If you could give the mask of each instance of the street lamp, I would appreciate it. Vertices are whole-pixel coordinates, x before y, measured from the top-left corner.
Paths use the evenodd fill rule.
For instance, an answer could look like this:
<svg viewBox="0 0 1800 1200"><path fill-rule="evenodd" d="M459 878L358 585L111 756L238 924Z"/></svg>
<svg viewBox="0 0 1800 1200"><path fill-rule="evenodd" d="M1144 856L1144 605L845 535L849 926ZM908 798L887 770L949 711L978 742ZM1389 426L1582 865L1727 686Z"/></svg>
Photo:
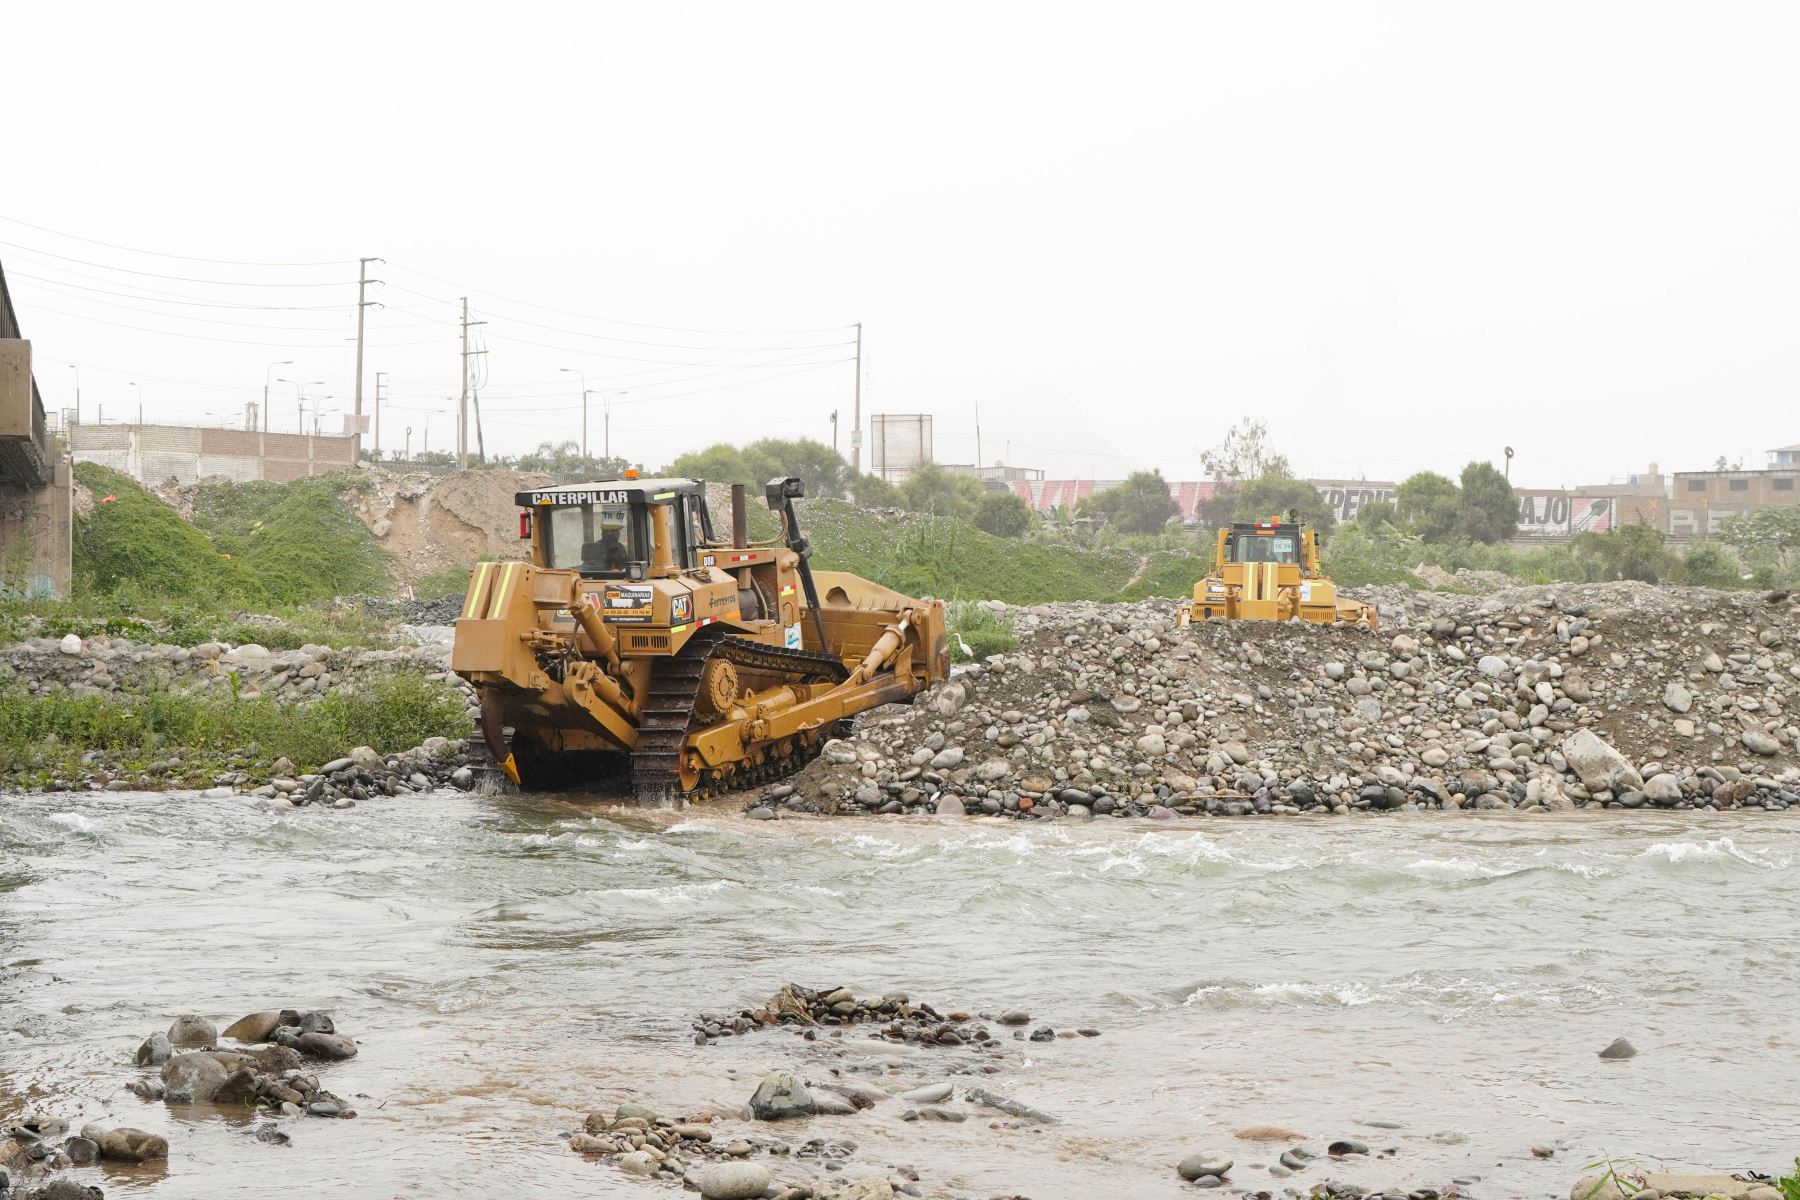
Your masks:
<svg viewBox="0 0 1800 1200"><path fill-rule="evenodd" d="M322 417L328 411L335 414L342 411L342 406L335 406L327 411L322 406L322 402L335 398L330 393L316 398L320 403L315 404L313 433L315 437L320 435L320 425Z"/></svg>
<svg viewBox="0 0 1800 1200"><path fill-rule="evenodd" d="M270 378L274 366L281 365L293 365L294 360L283 360L269 364L265 372L265 386L263 394L263 402L261 426L263 432L267 432L269 421L268 415L269 403Z"/></svg>
<svg viewBox="0 0 1800 1200"><path fill-rule="evenodd" d="M143 423L143 409L142 390L140 384L135 381L129 381L127 385L137 390L138 402L138 419L137 423L141 430Z"/></svg>
<svg viewBox="0 0 1800 1200"><path fill-rule="evenodd" d="M558 371L566 373L576 373L581 382L582 416L582 430L581 451L584 459L588 457L587 420L587 397L589 393L586 383L584 371L573 368L561 367Z"/></svg>
<svg viewBox="0 0 1800 1200"><path fill-rule="evenodd" d="M310 381L302 382L284 378L279 378L275 381L291 384L297 388L297 433L305 435L304 416L304 386L322 386L325 381Z"/></svg>
<svg viewBox="0 0 1800 1200"><path fill-rule="evenodd" d="M629 394L629 389L622 389L610 392L602 392L603 402L603 456L610 460L610 398Z"/></svg>

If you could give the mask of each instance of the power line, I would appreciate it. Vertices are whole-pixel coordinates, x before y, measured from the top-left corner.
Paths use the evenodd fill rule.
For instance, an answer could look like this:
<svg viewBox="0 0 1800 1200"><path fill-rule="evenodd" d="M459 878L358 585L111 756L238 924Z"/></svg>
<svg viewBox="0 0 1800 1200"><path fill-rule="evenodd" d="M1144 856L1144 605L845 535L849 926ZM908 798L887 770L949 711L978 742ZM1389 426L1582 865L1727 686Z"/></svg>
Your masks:
<svg viewBox="0 0 1800 1200"><path fill-rule="evenodd" d="M247 322L227 321L219 318L178 313L166 313L118 302L80 294L24 274L15 274L9 278L18 279L34 279L40 288L81 301L169 319L200 322L230 327L285 330L295 332L310 332L333 333L341 332L338 327L297 326Z"/></svg>
<svg viewBox="0 0 1800 1200"><path fill-rule="evenodd" d="M629 400L613 402L613 407L623 407L636 404L661 402L715 391L764 383L815 370L852 361L847 357L828 361L804 365L796 369L773 375L715 385L683 392L633 398ZM508 409L506 416L527 413L566 412L575 411L573 405L535 408Z"/></svg>
<svg viewBox="0 0 1800 1200"><path fill-rule="evenodd" d="M198 307L271 311L310 311L349 310L352 304L306 305L271 305L255 304L238 301L217 301L207 300L181 293L172 293L144 286L133 292L114 292L106 289L88 288L58 277L34 276L14 271L10 278L32 278L105 294L160 303L179 304ZM89 275L50 263L35 262L28 253L23 261L39 268L62 272L74 278L123 287L122 282Z"/></svg>
<svg viewBox="0 0 1800 1200"><path fill-rule="evenodd" d="M479 288L469 287L467 289L513 303L522 304L535 309L607 324L669 332L746 336L776 336L830 332L848 329L848 324L843 325L806 329L734 330L668 326L621 320L557 308ZM466 285L402 265L398 269L457 288L465 288Z"/></svg>
<svg viewBox="0 0 1800 1200"><path fill-rule="evenodd" d="M173 281L205 284L214 286L312 288L346 286L340 282L276 282L270 283L243 281L216 280L168 275L159 273L142 271L79 259L0 239L0 245L98 269Z"/></svg>
<svg viewBox="0 0 1800 1200"><path fill-rule="evenodd" d="M63 232L38 225L10 216L0 215L1 220L68 239L142 255L219 265L280 268L343 267L343 261L307 262L251 262L206 258L140 249Z"/></svg>
<svg viewBox="0 0 1800 1200"><path fill-rule="evenodd" d="M643 347L704 350L735 350L748 348L714 345L697 345L689 343L672 343L648 341L590 332L545 324L488 308L484 310L492 317L501 318L509 322L555 333L590 339ZM396 290L433 302L449 304L445 299L398 285L391 285Z"/></svg>
<svg viewBox="0 0 1800 1200"><path fill-rule="evenodd" d="M147 333L224 343L259 346L270 348L328 351L349 348L315 343L286 343L218 337L156 329L103 319L86 314L72 313L35 304L35 311ZM435 344L433 339L381 344L376 348L391 349L419 345ZM346 344L353 339L347 336L343 340Z"/></svg>

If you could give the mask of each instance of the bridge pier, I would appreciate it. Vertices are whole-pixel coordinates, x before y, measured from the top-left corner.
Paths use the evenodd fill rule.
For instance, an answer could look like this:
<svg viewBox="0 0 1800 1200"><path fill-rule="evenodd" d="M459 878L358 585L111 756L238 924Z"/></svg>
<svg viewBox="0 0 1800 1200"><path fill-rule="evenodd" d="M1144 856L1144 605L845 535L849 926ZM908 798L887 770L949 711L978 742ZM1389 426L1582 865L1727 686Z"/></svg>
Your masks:
<svg viewBox="0 0 1800 1200"><path fill-rule="evenodd" d="M67 454L57 453L51 480L37 487L0 482L0 593L12 595L66 597L71 581L73 493L71 464Z"/></svg>

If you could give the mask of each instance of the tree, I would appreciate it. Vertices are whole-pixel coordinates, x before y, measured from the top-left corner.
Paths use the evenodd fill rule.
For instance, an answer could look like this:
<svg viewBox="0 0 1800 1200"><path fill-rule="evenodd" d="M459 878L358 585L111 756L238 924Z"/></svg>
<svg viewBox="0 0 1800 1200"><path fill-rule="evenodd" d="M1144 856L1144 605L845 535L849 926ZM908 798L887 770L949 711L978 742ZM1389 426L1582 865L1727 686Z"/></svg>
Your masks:
<svg viewBox="0 0 1800 1200"><path fill-rule="evenodd" d="M1722 531L1724 540L1738 549L1746 551L1762 549L1773 550L1784 564L1800 549L1800 505L1764 508L1739 514L1726 522Z"/></svg>
<svg viewBox="0 0 1800 1200"><path fill-rule="evenodd" d="M1413 474L1397 487L1395 507L1400 519L1412 533L1428 543L1446 542L1455 534L1460 500L1460 490L1455 482L1436 472L1424 471Z"/></svg>
<svg viewBox="0 0 1800 1200"><path fill-rule="evenodd" d="M1014 492L988 492L975 508L974 522L977 527L995 536L1011 538L1021 537L1032 528L1033 513L1027 504Z"/></svg>
<svg viewBox="0 0 1800 1200"><path fill-rule="evenodd" d="M671 477L694 478L727 483L742 483L765 482L756 478L742 451L728 444L718 443L699 451L685 453L673 460L663 471Z"/></svg>
<svg viewBox="0 0 1800 1200"><path fill-rule="evenodd" d="M570 439L559 442L543 442L533 451L510 461L517 469L551 474L561 482L575 482L620 478L630 464L622 458L598 458L582 455L578 441Z"/></svg>
<svg viewBox="0 0 1800 1200"><path fill-rule="evenodd" d="M767 438L750 443L742 449L746 464L756 474L752 482L762 484L773 478L792 476L804 480L809 497L839 499L847 496L848 463L828 445L812 439L789 439Z"/></svg>
<svg viewBox="0 0 1800 1200"><path fill-rule="evenodd" d="M980 483L970 476L946 472L934 464L927 464L910 475L899 487L903 505L910 511L970 517L986 494Z"/></svg>
<svg viewBox="0 0 1800 1200"><path fill-rule="evenodd" d="M903 499L895 486L879 476L870 473L855 476L849 480L847 485L852 501L860 508L878 508L901 507Z"/></svg>
<svg viewBox="0 0 1800 1200"><path fill-rule="evenodd" d="M1506 477L1489 462L1471 462L1463 469L1456 525L1457 534L1470 540L1492 544L1510 539L1517 531L1518 504Z"/></svg>
<svg viewBox="0 0 1800 1200"><path fill-rule="evenodd" d="M1394 526L1398 524L1397 508L1393 502L1382 500L1375 500L1364 504L1359 508L1353 520L1354 524L1363 528L1372 530L1385 526Z"/></svg>
<svg viewBox="0 0 1800 1200"><path fill-rule="evenodd" d="M710 482L748 484L758 492L769 479L793 476L805 482L809 498L843 498L848 494L849 470L841 456L829 446L814 440L767 438L752 442L740 448L721 443L681 455L664 469L671 476L705 479Z"/></svg>
<svg viewBox="0 0 1800 1200"><path fill-rule="evenodd" d="M1160 531L1181 512L1172 498L1168 486L1159 471L1140 471L1133 473L1120 484L1085 500L1080 507L1080 511L1100 518L1115 528L1125 532L1152 533Z"/></svg>
<svg viewBox="0 0 1800 1200"><path fill-rule="evenodd" d="M1246 416L1228 431L1221 444L1202 454L1202 464L1212 479L1237 481L1255 479L1268 474L1291 475L1286 457L1274 451L1268 444L1266 424Z"/></svg>
<svg viewBox="0 0 1800 1200"><path fill-rule="evenodd" d="M1320 533L1328 532L1336 525L1336 516L1316 487L1304 480L1295 479L1283 472L1251 480L1236 489L1232 519L1239 521L1265 521L1278 516L1285 520L1291 514Z"/></svg>
<svg viewBox="0 0 1800 1200"><path fill-rule="evenodd" d="M1717 588L1731 588L1739 586L1742 580L1742 569L1732 554L1720 545L1704 542L1690 546L1682 557L1680 574L1682 582L1695 586Z"/></svg>
<svg viewBox="0 0 1800 1200"><path fill-rule="evenodd" d="M1571 542L1571 552L1589 578L1604 580L1627 579L1655 583L1672 573L1678 563L1666 547L1663 535L1649 525L1635 524L1604 533L1581 533Z"/></svg>

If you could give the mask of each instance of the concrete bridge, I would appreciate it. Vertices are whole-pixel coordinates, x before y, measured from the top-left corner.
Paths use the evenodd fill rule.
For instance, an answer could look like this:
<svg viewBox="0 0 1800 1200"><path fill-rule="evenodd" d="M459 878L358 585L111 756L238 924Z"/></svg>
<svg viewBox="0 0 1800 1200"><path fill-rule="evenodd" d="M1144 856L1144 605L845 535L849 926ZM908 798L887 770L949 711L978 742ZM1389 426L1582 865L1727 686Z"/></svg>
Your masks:
<svg viewBox="0 0 1800 1200"><path fill-rule="evenodd" d="M0 594L66 595L70 581L72 482L68 456L51 431L32 370L31 345L22 334L0 264Z"/></svg>

